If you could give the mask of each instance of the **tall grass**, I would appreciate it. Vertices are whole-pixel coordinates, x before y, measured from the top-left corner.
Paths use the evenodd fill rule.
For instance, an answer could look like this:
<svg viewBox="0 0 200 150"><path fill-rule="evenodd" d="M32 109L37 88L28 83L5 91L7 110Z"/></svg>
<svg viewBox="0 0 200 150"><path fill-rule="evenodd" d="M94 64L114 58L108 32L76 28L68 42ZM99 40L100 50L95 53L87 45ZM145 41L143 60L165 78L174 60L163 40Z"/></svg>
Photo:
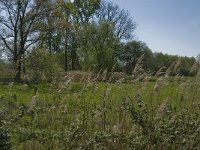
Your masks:
<svg viewBox="0 0 200 150"><path fill-rule="evenodd" d="M0 85L0 136L5 138L0 138L0 143L1 149L72 149L139 149L195 149L200 149L200 100L199 102L200 95L199 91L200 85L200 81L198 77L178 77L161 77L155 78L156 82L142 82L137 80L129 83L125 80L119 79L120 81L115 83L99 82L97 78L92 79L88 79L84 82L74 82L71 77L59 82L47 83L40 83L38 86L38 92L34 96L34 85L27 86L19 84Z"/></svg>

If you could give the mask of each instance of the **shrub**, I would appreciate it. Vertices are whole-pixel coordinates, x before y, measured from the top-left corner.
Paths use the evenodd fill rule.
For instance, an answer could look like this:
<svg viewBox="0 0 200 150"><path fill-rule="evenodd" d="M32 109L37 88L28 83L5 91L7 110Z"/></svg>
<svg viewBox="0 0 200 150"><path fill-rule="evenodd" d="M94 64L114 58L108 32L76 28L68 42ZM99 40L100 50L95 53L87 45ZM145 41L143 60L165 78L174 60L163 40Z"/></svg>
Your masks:
<svg viewBox="0 0 200 150"><path fill-rule="evenodd" d="M54 55L49 53L47 50L43 49L34 49L30 54L28 57L28 61L27 64L30 71L29 73L31 77L35 80L52 80L61 70L61 69L55 59Z"/></svg>
<svg viewBox="0 0 200 150"><path fill-rule="evenodd" d="M8 133L4 128L0 127L0 149L3 150L7 150L11 149L11 144L10 137Z"/></svg>

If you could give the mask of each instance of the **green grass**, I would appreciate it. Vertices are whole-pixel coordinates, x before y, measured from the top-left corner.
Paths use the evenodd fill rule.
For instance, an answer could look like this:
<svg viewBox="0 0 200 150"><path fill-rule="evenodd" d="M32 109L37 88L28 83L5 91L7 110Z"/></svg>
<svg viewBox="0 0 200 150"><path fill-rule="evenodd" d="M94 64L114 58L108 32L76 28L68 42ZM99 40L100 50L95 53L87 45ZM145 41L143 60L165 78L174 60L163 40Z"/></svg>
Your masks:
<svg viewBox="0 0 200 150"><path fill-rule="evenodd" d="M12 86L5 84L0 84L0 134L8 142L0 141L0 147L16 149L184 149L200 149L200 139L198 135L200 131L200 92L198 92L200 87L199 81L195 78L185 78L177 77L165 79L163 85L160 87L160 91L154 91L155 82L138 82L134 84L122 83L118 84L102 83L84 83L78 82L65 85L64 83L39 83L38 90L35 103L33 103L34 89L34 84L27 87L21 84L15 84Z"/></svg>

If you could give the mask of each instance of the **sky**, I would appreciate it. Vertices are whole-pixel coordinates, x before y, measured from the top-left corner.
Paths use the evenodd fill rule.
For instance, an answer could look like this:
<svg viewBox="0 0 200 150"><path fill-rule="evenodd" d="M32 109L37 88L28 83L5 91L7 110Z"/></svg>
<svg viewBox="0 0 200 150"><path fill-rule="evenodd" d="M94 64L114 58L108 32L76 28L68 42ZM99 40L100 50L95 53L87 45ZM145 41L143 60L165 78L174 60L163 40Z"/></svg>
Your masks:
<svg viewBox="0 0 200 150"><path fill-rule="evenodd" d="M183 56L196 57L200 52L200 0L106 0L118 5L126 10L128 10L132 18L136 21L137 25L135 32L135 39L140 40L146 43L150 49L154 52L161 52L166 53L172 55L178 55Z"/></svg>

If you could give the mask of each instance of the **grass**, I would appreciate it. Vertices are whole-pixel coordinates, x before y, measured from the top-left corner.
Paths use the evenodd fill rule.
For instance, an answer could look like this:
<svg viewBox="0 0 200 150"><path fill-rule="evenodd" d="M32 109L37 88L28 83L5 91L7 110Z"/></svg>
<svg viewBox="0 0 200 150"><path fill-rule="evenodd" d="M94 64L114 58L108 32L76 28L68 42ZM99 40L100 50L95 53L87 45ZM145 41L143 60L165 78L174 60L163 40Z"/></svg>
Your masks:
<svg viewBox="0 0 200 150"><path fill-rule="evenodd" d="M156 82L137 82L133 84L125 83L118 83L114 84L103 82L92 82L84 83L80 82L60 83L39 83L38 88L38 93L34 97L34 84L29 86L18 84L11 85L5 84L0 84L0 135L6 141L0 140L0 146L3 149L56 149L114 149L175 149L200 149L200 116L200 92L198 92L200 87L200 81L196 78L172 77L174 78L164 78ZM160 87L155 91L156 83Z"/></svg>

